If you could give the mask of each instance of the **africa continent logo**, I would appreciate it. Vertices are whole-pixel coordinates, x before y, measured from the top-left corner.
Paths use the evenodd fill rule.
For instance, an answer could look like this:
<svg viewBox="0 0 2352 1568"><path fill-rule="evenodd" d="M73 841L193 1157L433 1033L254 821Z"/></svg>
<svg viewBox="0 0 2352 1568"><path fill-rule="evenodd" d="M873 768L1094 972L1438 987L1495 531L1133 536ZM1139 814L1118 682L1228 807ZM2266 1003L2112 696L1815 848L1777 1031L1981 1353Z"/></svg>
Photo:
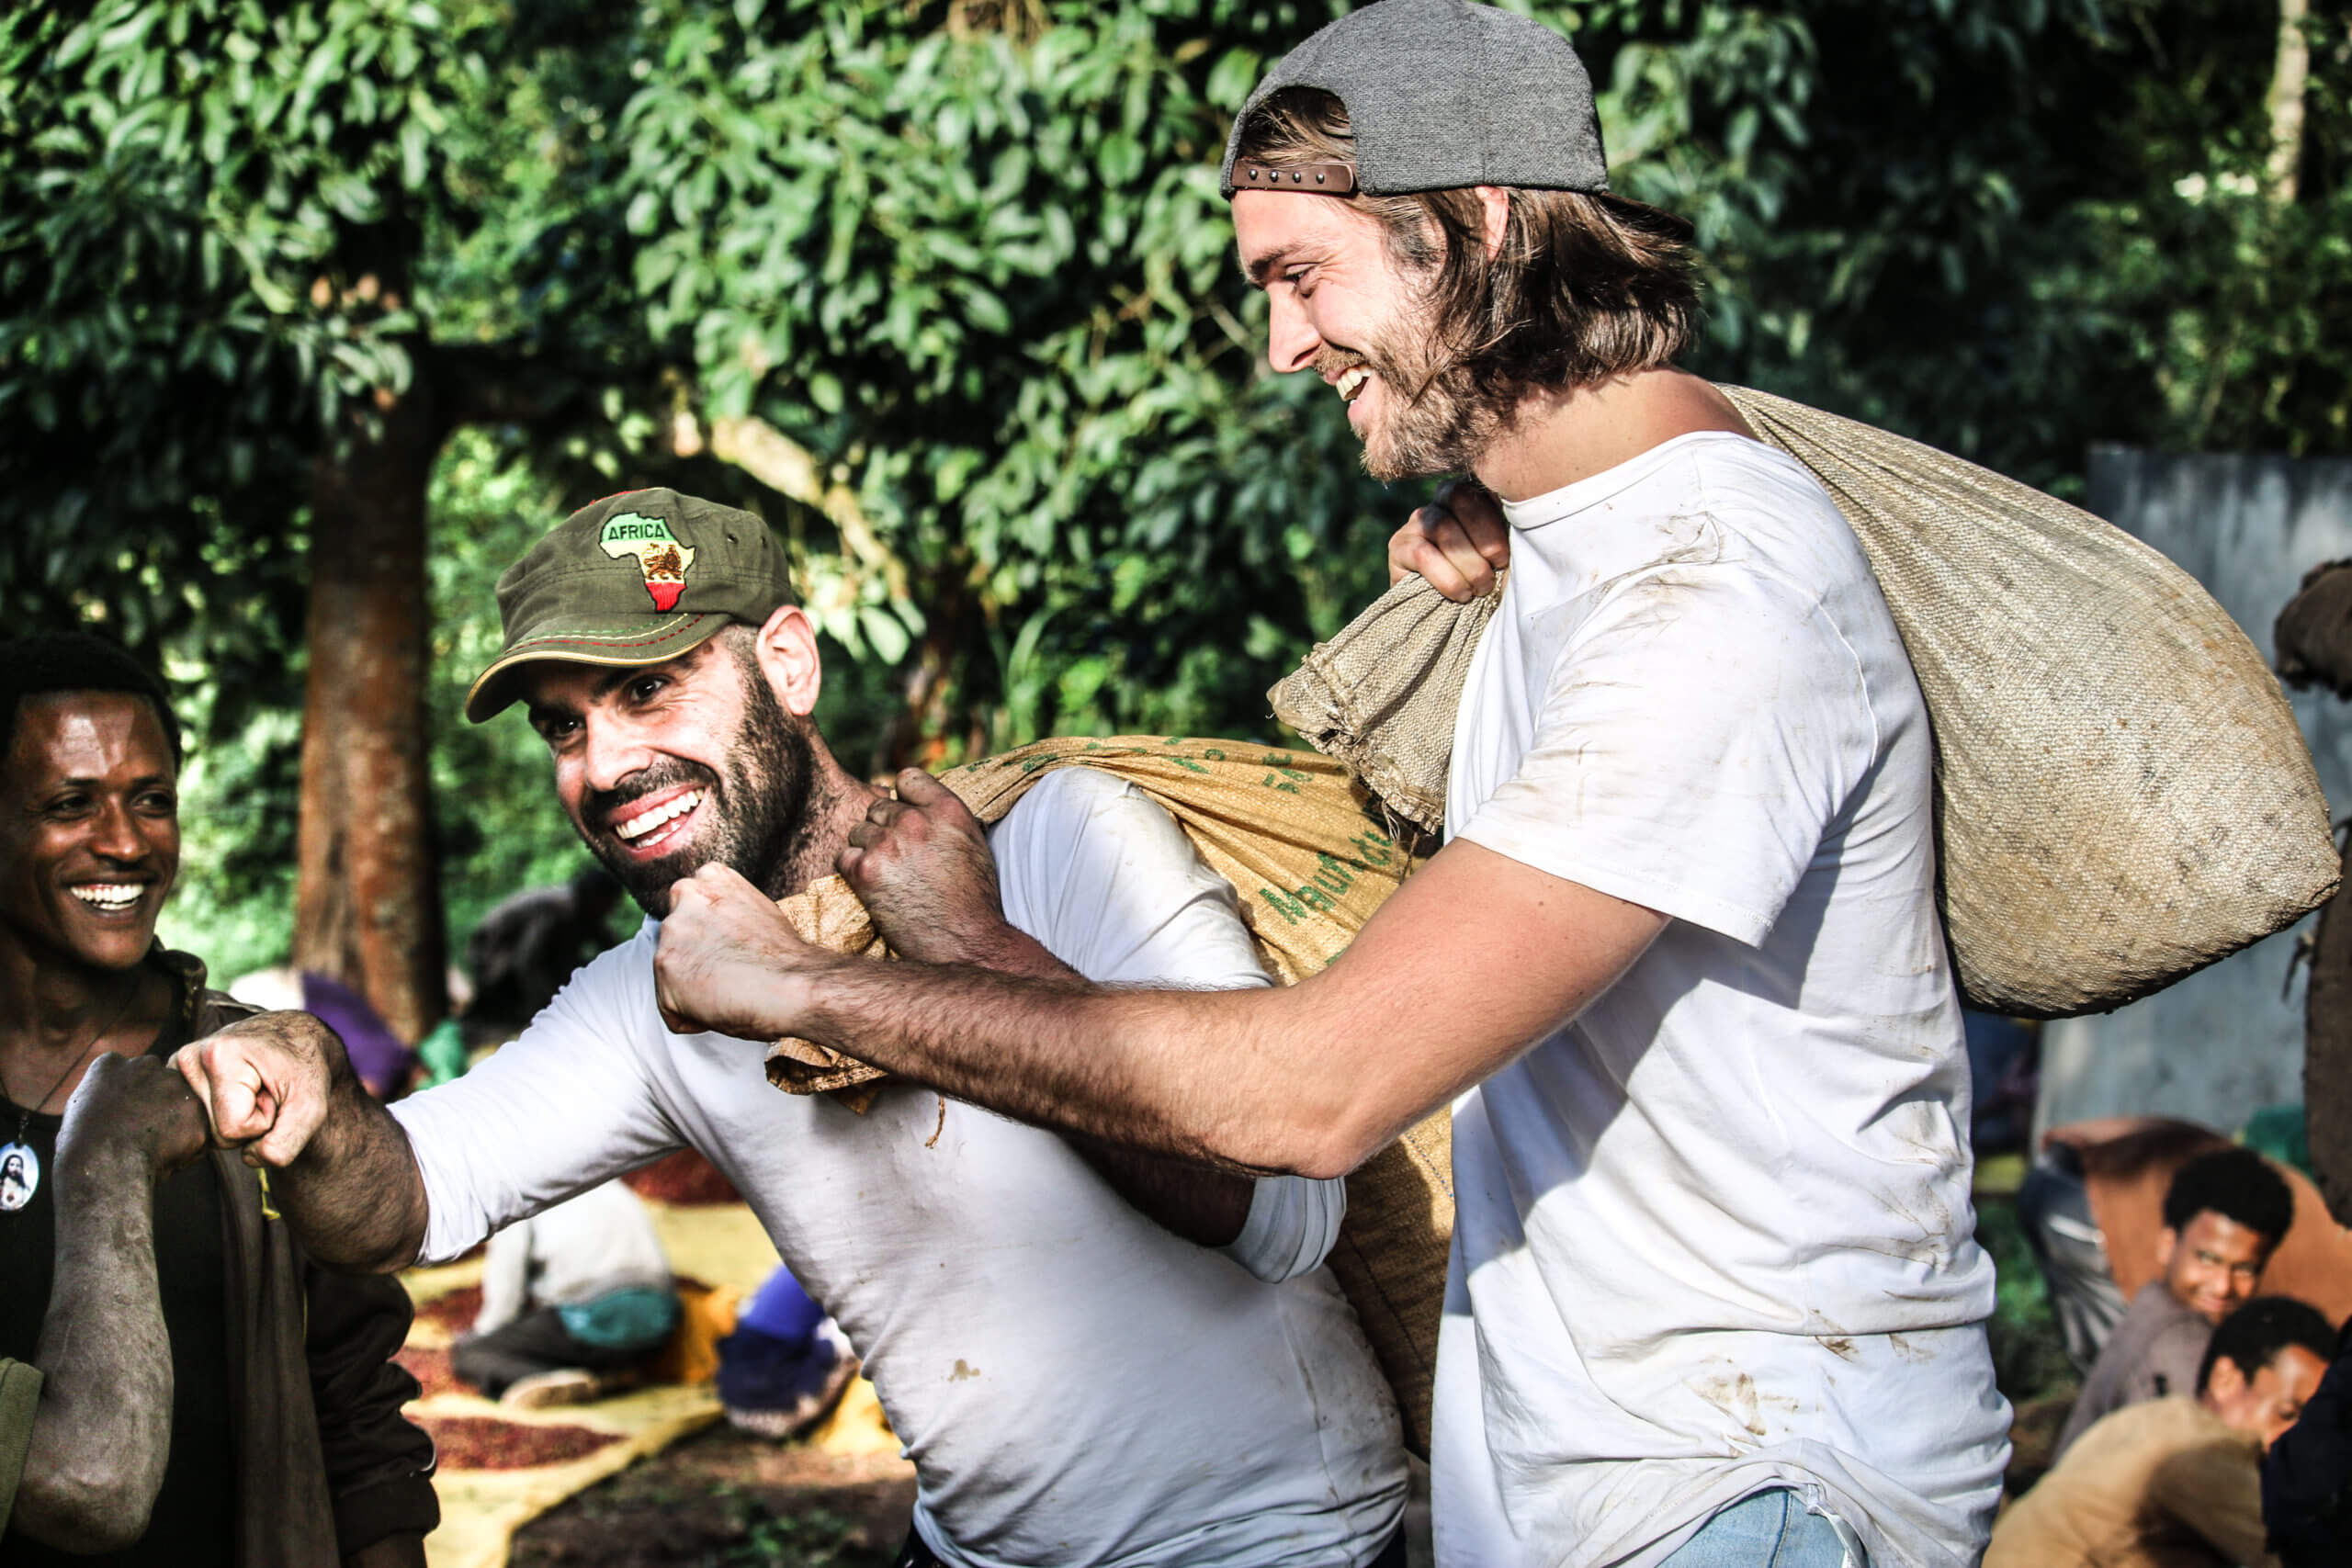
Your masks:
<svg viewBox="0 0 2352 1568"><path fill-rule="evenodd" d="M609 519L603 527L599 543L605 553L616 560L625 556L635 558L643 574L645 586L658 610L667 612L673 608L684 585L685 571L690 568L697 551L678 542L663 520L624 513Z"/></svg>

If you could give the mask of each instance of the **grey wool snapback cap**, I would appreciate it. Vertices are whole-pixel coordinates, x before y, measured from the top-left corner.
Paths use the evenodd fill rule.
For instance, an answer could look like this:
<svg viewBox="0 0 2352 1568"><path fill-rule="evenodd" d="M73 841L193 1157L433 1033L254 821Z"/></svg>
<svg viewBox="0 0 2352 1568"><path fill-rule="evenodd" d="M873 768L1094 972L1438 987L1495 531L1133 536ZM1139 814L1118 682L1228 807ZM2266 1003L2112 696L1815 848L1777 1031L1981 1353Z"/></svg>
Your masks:
<svg viewBox="0 0 2352 1568"><path fill-rule="evenodd" d="M794 596L784 552L762 518L664 488L610 496L571 514L501 575L496 586L504 645L469 691L467 718L480 724L516 700L516 667L543 660L622 667L659 663L687 652L732 623L758 626Z"/></svg>
<svg viewBox="0 0 2352 1568"><path fill-rule="evenodd" d="M1244 130L1261 103L1284 87L1311 87L1331 93L1347 107L1355 146L1357 187L1371 195L1392 195L1486 185L1607 194L1607 164L1589 78L1573 48L1558 34L1530 18L1463 0L1378 0L1326 26L1285 56L1254 90L1235 121L1222 165L1223 194L1234 196L1236 154Z"/></svg>

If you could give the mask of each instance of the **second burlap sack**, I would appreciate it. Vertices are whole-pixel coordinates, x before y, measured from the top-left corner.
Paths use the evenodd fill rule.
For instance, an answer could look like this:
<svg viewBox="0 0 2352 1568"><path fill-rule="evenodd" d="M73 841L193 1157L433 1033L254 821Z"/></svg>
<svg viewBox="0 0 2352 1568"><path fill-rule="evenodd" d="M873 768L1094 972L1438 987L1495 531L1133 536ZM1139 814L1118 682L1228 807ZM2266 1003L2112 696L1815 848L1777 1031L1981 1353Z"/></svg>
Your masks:
<svg viewBox="0 0 2352 1568"><path fill-rule="evenodd" d="M1039 777L1058 767L1087 766L1133 784L1170 812L1210 869L1229 882L1266 967L1286 985L1319 971L1338 956L1403 877L1408 854L1366 811L1367 797L1342 768L1323 757L1233 741L1126 737L1047 740L947 771L940 778L986 823L1001 818ZM1350 1299L1398 1403L1408 1447L1427 1456L1436 1344L1453 1214L1449 1115L1441 1110L1349 1176L1347 1212L1328 1262ZM862 1113L886 1074L814 1042L787 1039L772 1045L766 1069L771 1081L793 1094L830 1093ZM888 957L865 911L845 882L832 876L780 903L802 938L832 951Z"/></svg>
<svg viewBox="0 0 2352 1568"><path fill-rule="evenodd" d="M1936 796L1942 912L1962 998L1985 1011L2046 1019L2109 1010L2140 998L2294 921L2326 899L2339 878L2325 801L2290 708L2254 646L2200 585L2159 553L2085 511L1911 440L1764 393L1723 388L1754 430L1812 471L1834 499L1869 555L1926 698L1937 743ZM1493 602L1451 606L1415 578L1392 591L1269 694L1278 716L1354 769L1407 821L1436 829L1462 682Z"/></svg>

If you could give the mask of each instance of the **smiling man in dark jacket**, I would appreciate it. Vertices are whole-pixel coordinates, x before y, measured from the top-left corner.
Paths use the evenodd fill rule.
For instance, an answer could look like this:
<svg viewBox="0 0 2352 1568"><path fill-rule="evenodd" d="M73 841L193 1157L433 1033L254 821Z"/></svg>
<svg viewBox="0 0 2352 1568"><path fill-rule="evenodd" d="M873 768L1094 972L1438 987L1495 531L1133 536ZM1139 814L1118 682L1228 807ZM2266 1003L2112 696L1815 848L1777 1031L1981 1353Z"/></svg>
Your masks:
<svg viewBox="0 0 2352 1568"><path fill-rule="evenodd" d="M0 644L0 1164L14 1158L16 1178L0 1195L0 1358L34 1363L52 1288L59 1183L53 1174L63 1108L97 1056L159 1057L253 1010L205 987L202 963L158 945L154 925L178 871L177 735L161 683L117 647L87 635L62 635ZM232 1154L216 1151L156 1180L152 1247L171 1359L169 1454L145 1532L97 1562L277 1568L422 1564L422 1538L437 1521L431 1439L399 1413L418 1386L390 1358L405 1339L412 1311L396 1281L331 1275L310 1265L272 1208L261 1179ZM0 1543L10 1565L93 1562L35 1537L19 1517ZM153 1414L132 1393L117 1414L126 1424Z"/></svg>

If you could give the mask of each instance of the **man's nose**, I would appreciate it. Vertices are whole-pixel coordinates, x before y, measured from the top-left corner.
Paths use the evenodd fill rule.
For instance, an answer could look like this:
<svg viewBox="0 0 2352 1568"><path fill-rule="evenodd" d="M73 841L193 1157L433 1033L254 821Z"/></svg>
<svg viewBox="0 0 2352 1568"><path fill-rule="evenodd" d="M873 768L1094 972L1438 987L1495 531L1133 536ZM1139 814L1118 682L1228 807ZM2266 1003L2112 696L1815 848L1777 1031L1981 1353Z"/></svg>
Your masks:
<svg viewBox="0 0 2352 1568"><path fill-rule="evenodd" d="M1276 373L1288 373L1307 368L1323 342L1313 325L1305 308L1290 289L1276 289L1270 293L1270 336L1268 358L1271 367Z"/></svg>
<svg viewBox="0 0 2352 1568"><path fill-rule="evenodd" d="M650 760L650 752L632 726L592 715L585 722L583 739L583 781L589 789L599 792L612 790L620 781L643 769Z"/></svg>
<svg viewBox="0 0 2352 1568"><path fill-rule="evenodd" d="M126 800L115 799L102 805L96 816L96 829L91 844L93 852L117 862L133 862L145 858L151 847L141 823Z"/></svg>

